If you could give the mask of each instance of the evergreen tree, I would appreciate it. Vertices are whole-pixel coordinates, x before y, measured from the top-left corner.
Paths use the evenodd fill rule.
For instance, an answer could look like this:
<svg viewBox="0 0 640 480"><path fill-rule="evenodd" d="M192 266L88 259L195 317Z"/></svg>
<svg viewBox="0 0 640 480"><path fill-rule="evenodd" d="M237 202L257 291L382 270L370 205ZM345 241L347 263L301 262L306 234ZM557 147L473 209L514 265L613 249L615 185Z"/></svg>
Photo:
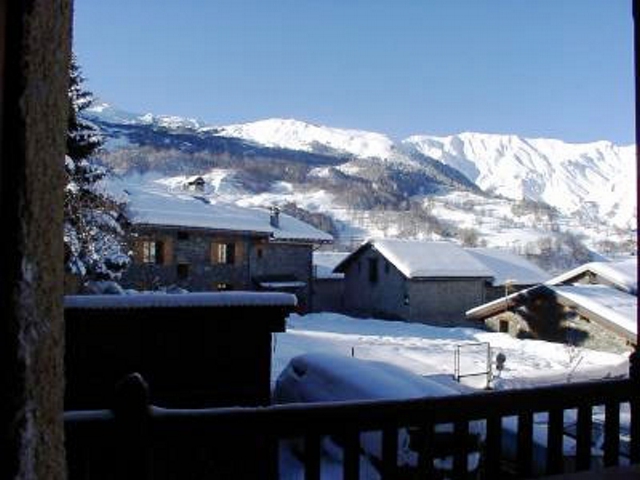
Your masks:
<svg viewBox="0 0 640 480"><path fill-rule="evenodd" d="M125 206L107 195L101 188L100 181L107 175L107 171L96 163L96 157L103 144L103 139L99 128L81 116L81 112L87 109L93 103L94 95L83 87L84 79L74 56L71 61L69 95L69 111L65 168L67 179L65 192L64 215L65 265L67 270L85 280L117 280L129 263L129 258L126 237L128 223L125 212Z"/></svg>

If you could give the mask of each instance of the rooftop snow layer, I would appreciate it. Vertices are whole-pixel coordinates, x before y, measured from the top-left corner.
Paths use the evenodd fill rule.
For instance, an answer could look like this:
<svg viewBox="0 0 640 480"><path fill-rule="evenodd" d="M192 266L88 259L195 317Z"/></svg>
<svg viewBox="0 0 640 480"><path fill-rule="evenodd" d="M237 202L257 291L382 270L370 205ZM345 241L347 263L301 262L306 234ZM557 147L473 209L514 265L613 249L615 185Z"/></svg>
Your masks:
<svg viewBox="0 0 640 480"><path fill-rule="evenodd" d="M531 285L544 282L549 279L549 274L525 258L521 256L506 250L487 248L469 248L465 250L473 256L493 272L494 281L493 282L494 286L504 285L508 282L514 285Z"/></svg>
<svg viewBox="0 0 640 480"><path fill-rule="evenodd" d="M332 242L332 236L286 214L279 214L279 229L270 225L270 213L267 209L246 208L223 202L211 197L199 196L193 192L176 188L170 188L158 182L148 182L139 184L124 185L127 195L132 222L136 224L145 224L169 226L204 228L259 233L268 235L277 240L292 240L320 242Z"/></svg>
<svg viewBox="0 0 640 480"><path fill-rule="evenodd" d="M344 278L344 274L334 272L334 268L344 260L350 253L344 252L321 252L317 251L313 253L313 259L314 277L320 279L340 279Z"/></svg>
<svg viewBox="0 0 640 480"><path fill-rule="evenodd" d="M413 240L385 239L375 239L367 242L351 255L355 255L369 244L378 251L408 278L453 277L493 277L493 272L458 245L450 242L433 242ZM336 269L340 268L344 263L343 261Z"/></svg>
<svg viewBox="0 0 640 480"><path fill-rule="evenodd" d="M177 294L150 293L127 295L70 295L64 297L64 307L78 309L114 309L157 308L211 307L267 306L296 306L297 302L295 295L284 293L250 292L237 291L233 292L216 292Z"/></svg>
<svg viewBox="0 0 640 480"><path fill-rule="evenodd" d="M550 287L556 294L587 310L592 313L632 334L634 340L637 333L637 297L621 291L615 288L604 285L558 285Z"/></svg>
<svg viewBox="0 0 640 480"><path fill-rule="evenodd" d="M633 258L620 261L612 262L593 262L582 265L574 269L564 273L549 280L546 284L555 285L569 282L577 277L589 272L594 273L618 287L626 291L635 295L637 292L637 259Z"/></svg>

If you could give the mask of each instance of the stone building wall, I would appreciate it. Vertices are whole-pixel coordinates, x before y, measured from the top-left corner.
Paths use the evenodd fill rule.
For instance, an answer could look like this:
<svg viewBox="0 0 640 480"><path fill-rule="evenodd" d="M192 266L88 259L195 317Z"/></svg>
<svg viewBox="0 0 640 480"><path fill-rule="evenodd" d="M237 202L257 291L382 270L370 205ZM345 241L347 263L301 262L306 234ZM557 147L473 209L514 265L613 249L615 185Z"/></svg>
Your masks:
<svg viewBox="0 0 640 480"><path fill-rule="evenodd" d="M286 290L291 293L295 293L299 302L299 310L308 312L312 307L311 289L312 277L312 245L306 244L280 243L275 242L271 243L255 243L249 255L251 278L290 278L305 283L304 287Z"/></svg>
<svg viewBox="0 0 640 480"><path fill-rule="evenodd" d="M344 301L346 311L359 316L371 316L380 318L399 319L409 319L409 309L404 303L404 299L407 292L405 278L396 267L374 250L368 249L348 265L345 274L345 286ZM372 260L377 262L377 281L373 282L370 279L372 264Z"/></svg>
<svg viewBox="0 0 640 480"><path fill-rule="evenodd" d="M150 240L162 241L163 246L162 263L142 263L142 253L138 248L134 253L134 261L121 280L123 287L144 290L154 289L158 286L177 286L192 291L211 291L218 290L218 286L224 284L234 290L243 290L252 289L249 266L249 259L253 240L248 236L227 235L199 230L159 229L153 231L146 229L140 233L137 241ZM213 263L211 256L211 242L232 243L236 244L233 264ZM182 238L186 234L188 238Z"/></svg>
<svg viewBox="0 0 640 480"><path fill-rule="evenodd" d="M141 290L152 290L161 286L167 287L176 286L191 291L216 291L223 287L233 290L259 290L258 280L262 278L275 279L279 277L304 282L304 287L281 290L297 295L301 311L307 311L311 304L311 263L312 249L310 244L295 244L270 242L265 238L243 234L228 234L210 231L169 228L145 229L140 230L134 254L134 262L123 276L121 283L123 287ZM234 264L218 263L212 260L211 246L213 242L220 243L235 243ZM145 240L161 241L163 245L161 263L143 263L140 242Z"/></svg>
<svg viewBox="0 0 640 480"><path fill-rule="evenodd" d="M416 321L447 326L466 324L465 311L484 303L485 293L485 278L437 278L435 279L409 281L408 289L409 293L410 314L408 319Z"/></svg>
<svg viewBox="0 0 640 480"><path fill-rule="evenodd" d="M443 278L423 280L407 279L394 265L373 249L368 249L362 253L346 267L344 300L345 310L359 316L372 316L382 318L396 319L446 325L466 323L465 314L466 310L484 303L485 293L485 278ZM373 260L377 266L377 281L371 282L370 270L374 264Z"/></svg>
<svg viewBox="0 0 640 480"><path fill-rule="evenodd" d="M533 338L597 350L618 353L628 353L634 348L627 340L614 332L586 318L578 316L572 316L570 320L566 319L571 313L562 308L558 309L558 314L540 319L533 318L530 311L521 308L513 311L505 311L486 319L484 323L487 328L494 331L502 331L518 338Z"/></svg>

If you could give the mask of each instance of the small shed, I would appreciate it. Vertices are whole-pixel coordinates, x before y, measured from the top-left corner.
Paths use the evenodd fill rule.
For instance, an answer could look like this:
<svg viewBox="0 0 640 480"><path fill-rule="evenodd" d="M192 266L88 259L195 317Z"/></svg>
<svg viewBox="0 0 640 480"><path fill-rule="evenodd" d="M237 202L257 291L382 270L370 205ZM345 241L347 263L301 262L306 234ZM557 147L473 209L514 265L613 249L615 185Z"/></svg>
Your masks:
<svg viewBox="0 0 640 480"><path fill-rule="evenodd" d="M492 280L492 271L458 245L450 242L442 242L390 239L374 239L366 242L341 262L333 271L345 274L345 309L353 314L428 323L446 326L457 325L465 322L464 312L473 306L483 303L485 298L485 282Z"/></svg>
<svg viewBox="0 0 640 480"><path fill-rule="evenodd" d="M113 404L114 385L131 372L139 372L149 382L151 403L161 406L185 408L268 405L270 401L271 332L285 332L285 318L296 306L296 296L283 293L235 292L211 293L65 296L66 349L65 358L66 392L65 410L110 408Z"/></svg>

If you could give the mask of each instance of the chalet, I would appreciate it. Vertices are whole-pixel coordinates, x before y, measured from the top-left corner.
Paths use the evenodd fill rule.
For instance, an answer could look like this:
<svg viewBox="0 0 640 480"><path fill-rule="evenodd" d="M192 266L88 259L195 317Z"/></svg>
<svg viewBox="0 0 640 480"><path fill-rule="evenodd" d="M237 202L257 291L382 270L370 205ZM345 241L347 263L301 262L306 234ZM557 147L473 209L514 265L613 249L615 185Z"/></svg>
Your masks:
<svg viewBox="0 0 640 480"><path fill-rule="evenodd" d="M301 311L309 310L311 301L312 251L315 245L332 242L331 236L276 210L245 208L183 193L177 194L167 191L161 184L127 189L133 225L137 235L134 246L134 262L122 278L123 287L144 290L173 285L192 291L253 290L281 291L296 294Z"/></svg>
<svg viewBox="0 0 640 480"><path fill-rule="evenodd" d="M344 300L345 310L353 314L445 325L452 325L464 320L464 312L473 306L485 302L485 283L491 280L493 274L487 267L461 247L451 242L434 242L388 239L367 241L338 265L334 271L345 275L345 289Z"/></svg>
<svg viewBox="0 0 640 480"><path fill-rule="evenodd" d="M313 311L318 312L324 311L339 312L344 312L344 287L345 281L343 273L334 272L334 268L346 258L350 254L346 252L320 251L313 252Z"/></svg>
<svg viewBox="0 0 640 480"><path fill-rule="evenodd" d="M637 327L637 261L633 259L617 262L596 262L588 263L553 278L542 284L511 294L469 310L466 314L469 319L484 322L489 328L509 333L516 336L531 336L547 340L566 342L598 349L618 352L628 350L636 343Z"/></svg>

